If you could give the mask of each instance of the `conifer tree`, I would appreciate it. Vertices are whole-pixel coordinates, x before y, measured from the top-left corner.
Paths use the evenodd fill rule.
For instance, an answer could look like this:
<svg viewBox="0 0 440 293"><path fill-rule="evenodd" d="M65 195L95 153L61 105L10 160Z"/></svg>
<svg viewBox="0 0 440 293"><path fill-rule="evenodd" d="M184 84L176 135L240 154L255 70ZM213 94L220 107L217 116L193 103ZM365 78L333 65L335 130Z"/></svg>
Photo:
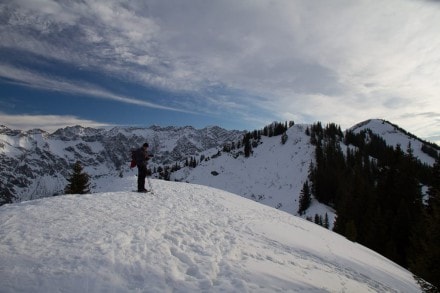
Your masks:
<svg viewBox="0 0 440 293"><path fill-rule="evenodd" d="M197 162L195 158L196 157L191 157L190 166L190 167L195 168L197 167Z"/></svg>
<svg viewBox="0 0 440 293"><path fill-rule="evenodd" d="M323 226L328 229L329 229L330 226L328 214L326 213L325 212L325 217L324 219Z"/></svg>
<svg viewBox="0 0 440 293"><path fill-rule="evenodd" d="M356 226L354 222L355 221L350 221L346 223L345 232L345 234L346 238L352 241L356 241L357 237L357 231Z"/></svg>
<svg viewBox="0 0 440 293"><path fill-rule="evenodd" d="M317 224L321 226L323 225L322 216L317 214L315 214L314 221L315 224Z"/></svg>
<svg viewBox="0 0 440 293"><path fill-rule="evenodd" d="M244 151L245 157L249 157L251 154L252 149L251 142L251 137L250 133L246 133L243 138Z"/></svg>
<svg viewBox="0 0 440 293"><path fill-rule="evenodd" d="M310 131L309 126L307 126L305 132L306 135L309 136L310 136Z"/></svg>
<svg viewBox="0 0 440 293"><path fill-rule="evenodd" d="M310 189L308 183L308 181L306 181L303 185L303 187L300 194L299 201L299 207L298 212L301 216L307 210L311 203L311 196Z"/></svg>
<svg viewBox="0 0 440 293"><path fill-rule="evenodd" d="M80 162L78 161L74 164L73 168L73 172L70 177L66 180L69 182L65 189L65 193L68 194L85 194L90 192L89 186L90 188L89 176L87 173L83 172L83 168Z"/></svg>
<svg viewBox="0 0 440 293"><path fill-rule="evenodd" d="M429 197L428 205L425 211L425 219L421 228L424 229L423 234L417 239L416 254L411 263L411 268L413 272L435 286L440 290L440 269L439 265L440 261L440 210L440 160L438 157L433 167L433 184L428 191Z"/></svg>

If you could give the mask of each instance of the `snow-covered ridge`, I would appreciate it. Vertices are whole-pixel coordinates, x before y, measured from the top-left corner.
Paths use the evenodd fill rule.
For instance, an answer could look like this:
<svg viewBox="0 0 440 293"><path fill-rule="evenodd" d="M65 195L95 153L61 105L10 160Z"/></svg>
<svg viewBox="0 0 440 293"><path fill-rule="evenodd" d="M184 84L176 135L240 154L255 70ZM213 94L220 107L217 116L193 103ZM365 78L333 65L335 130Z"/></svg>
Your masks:
<svg viewBox="0 0 440 293"><path fill-rule="evenodd" d="M374 134L378 135L384 139L388 145L395 147L400 146L402 151L406 152L409 145L410 145L414 152L414 156L418 158L421 162L433 166L435 159L422 151L421 152L422 146L427 144L426 142L407 132L395 125L387 121L379 119L370 119L356 125L349 129L355 133L359 133L363 130L370 129ZM437 147L434 148L438 153L440 150L437 145Z"/></svg>
<svg viewBox="0 0 440 293"><path fill-rule="evenodd" d="M0 207L0 283L2 292L359 292L422 292L410 272L370 250L309 222L280 211L261 205L224 191L197 185L152 180L155 195L126 192L113 192L85 195L69 195L14 204ZM135 176L118 179L118 186L125 191L135 184Z"/></svg>

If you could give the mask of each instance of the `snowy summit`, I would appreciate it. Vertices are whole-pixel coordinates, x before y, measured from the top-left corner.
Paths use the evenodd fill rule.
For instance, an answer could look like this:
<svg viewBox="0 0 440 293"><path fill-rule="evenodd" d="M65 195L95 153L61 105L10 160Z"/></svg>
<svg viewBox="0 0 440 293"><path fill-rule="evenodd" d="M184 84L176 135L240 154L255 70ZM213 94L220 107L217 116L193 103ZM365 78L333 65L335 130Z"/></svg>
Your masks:
<svg viewBox="0 0 440 293"><path fill-rule="evenodd" d="M0 206L0 291L5 292L264 292L421 292L411 273L380 255L335 233L295 216L218 189L189 184L152 180L155 194L141 194L124 191L81 195L68 195ZM134 185L135 177L120 178L120 190L130 190Z"/></svg>

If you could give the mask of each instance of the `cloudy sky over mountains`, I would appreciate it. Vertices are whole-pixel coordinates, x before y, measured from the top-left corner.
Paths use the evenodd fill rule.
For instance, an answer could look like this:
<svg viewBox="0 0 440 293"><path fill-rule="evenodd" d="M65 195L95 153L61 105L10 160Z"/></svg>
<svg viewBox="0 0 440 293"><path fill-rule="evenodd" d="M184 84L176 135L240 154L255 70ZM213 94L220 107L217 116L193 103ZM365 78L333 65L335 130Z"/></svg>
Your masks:
<svg viewBox="0 0 440 293"><path fill-rule="evenodd" d="M255 129L272 121L291 120L301 123L309 123L317 121L338 123L344 128L369 118L384 118L423 138L433 141L440 141L440 20L440 2L424 0L348 1L265 0L257 1L154 0L150 1L89 1L13 0L0 3L0 122L14 128L39 127L49 129L67 124L100 125L191 125L198 127L215 124L230 129Z"/></svg>

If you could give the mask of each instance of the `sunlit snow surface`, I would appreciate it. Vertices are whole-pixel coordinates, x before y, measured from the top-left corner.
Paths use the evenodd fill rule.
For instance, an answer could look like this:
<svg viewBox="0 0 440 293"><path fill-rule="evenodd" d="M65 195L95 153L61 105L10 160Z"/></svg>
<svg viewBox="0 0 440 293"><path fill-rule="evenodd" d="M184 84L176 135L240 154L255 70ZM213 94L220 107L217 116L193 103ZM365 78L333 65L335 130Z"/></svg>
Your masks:
<svg viewBox="0 0 440 293"><path fill-rule="evenodd" d="M293 292L421 292L410 272L366 248L312 223L284 212L262 205L227 192L203 186L152 180L154 194L140 194L128 191L98 193L89 195L71 195L0 206L0 292ZM111 183L123 190L131 190L135 180L135 176Z"/></svg>

